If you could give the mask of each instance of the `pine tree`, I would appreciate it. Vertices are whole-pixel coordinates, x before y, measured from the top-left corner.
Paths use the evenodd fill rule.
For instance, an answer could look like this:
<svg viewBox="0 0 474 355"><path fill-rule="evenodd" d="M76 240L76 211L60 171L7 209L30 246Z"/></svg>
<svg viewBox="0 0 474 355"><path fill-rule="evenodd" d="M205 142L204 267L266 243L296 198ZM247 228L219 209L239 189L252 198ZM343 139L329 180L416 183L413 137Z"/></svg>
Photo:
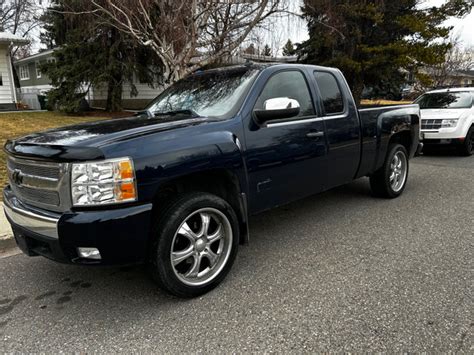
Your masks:
<svg viewBox="0 0 474 355"><path fill-rule="evenodd" d="M439 39L446 39L449 35L451 28L444 25L445 20L453 16L462 16L468 13L473 6L471 0L449 0L443 6L427 8L421 6L421 0L377 1L353 0L304 0L303 15L307 19L310 38L300 46L298 53L307 63L338 67L344 72L356 98L359 102L364 86L379 88L399 87L404 80L403 70L409 71L422 78L419 68L443 62L449 46Z"/></svg>
<svg viewBox="0 0 474 355"><path fill-rule="evenodd" d="M294 56L296 53L295 47L291 40L292 39L288 39L288 40L284 47L283 48L283 56Z"/></svg>
<svg viewBox="0 0 474 355"><path fill-rule="evenodd" d="M266 45L265 46L263 50L262 53L263 56L272 56L272 51L268 44Z"/></svg>
<svg viewBox="0 0 474 355"><path fill-rule="evenodd" d="M42 71L50 78L55 89L51 90L49 94L49 102L54 106L68 112L75 112L79 110L81 102L87 94L91 87L105 89L107 95L105 107L107 111L120 111L122 107L122 95L124 82L131 82L134 74L138 76L141 82L152 85L156 76L152 69L160 66L154 62L155 56L145 48L139 47L129 38L112 26L106 24L93 14L82 13L80 16L72 13L76 11L87 12L87 4L79 0L54 0L52 4L43 17L44 31L41 35L42 42L49 48L55 48L54 56L57 60L42 65ZM138 93L133 85L130 94L132 97Z"/></svg>

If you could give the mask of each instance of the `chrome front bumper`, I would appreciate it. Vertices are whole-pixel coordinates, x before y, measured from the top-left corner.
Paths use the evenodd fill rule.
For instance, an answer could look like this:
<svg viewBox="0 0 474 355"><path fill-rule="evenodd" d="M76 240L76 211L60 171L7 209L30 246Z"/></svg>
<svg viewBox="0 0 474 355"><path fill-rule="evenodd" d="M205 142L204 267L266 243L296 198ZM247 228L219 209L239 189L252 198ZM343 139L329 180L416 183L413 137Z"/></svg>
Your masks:
<svg viewBox="0 0 474 355"><path fill-rule="evenodd" d="M46 236L51 238L58 239L58 226L59 216L49 215L29 208L24 205L12 194L11 190L7 187L4 191L4 207L5 213L10 222L16 225L34 233Z"/></svg>

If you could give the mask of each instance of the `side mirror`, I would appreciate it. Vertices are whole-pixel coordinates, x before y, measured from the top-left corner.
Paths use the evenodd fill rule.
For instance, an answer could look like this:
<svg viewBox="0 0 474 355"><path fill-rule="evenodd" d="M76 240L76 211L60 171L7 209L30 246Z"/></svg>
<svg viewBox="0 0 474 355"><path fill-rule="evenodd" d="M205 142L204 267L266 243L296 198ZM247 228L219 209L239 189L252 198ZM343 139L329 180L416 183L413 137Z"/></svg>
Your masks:
<svg viewBox="0 0 474 355"><path fill-rule="evenodd" d="M272 120L276 120L290 118L297 116L300 112L300 103L296 100L285 97L281 97L279 98L273 98L265 101L263 106L264 108L260 110L254 110L254 115L258 124L262 124L268 121Z"/></svg>

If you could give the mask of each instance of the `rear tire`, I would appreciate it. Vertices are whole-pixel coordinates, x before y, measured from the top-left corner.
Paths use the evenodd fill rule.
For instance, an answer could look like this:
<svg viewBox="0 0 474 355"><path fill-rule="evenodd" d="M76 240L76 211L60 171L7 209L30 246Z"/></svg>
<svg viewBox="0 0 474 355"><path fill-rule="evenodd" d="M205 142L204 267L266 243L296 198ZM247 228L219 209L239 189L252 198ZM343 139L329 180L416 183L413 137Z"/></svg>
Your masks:
<svg viewBox="0 0 474 355"><path fill-rule="evenodd" d="M235 213L230 205L224 200L214 195L206 193L188 193L178 197L169 203L160 214L153 230L153 241L150 266L152 276L161 288L177 297L186 298L196 297L208 292L217 286L225 277L230 270L237 254L239 242L239 224Z"/></svg>
<svg viewBox="0 0 474 355"><path fill-rule="evenodd" d="M403 193L408 179L409 163L408 154L404 146L397 144L389 145L389 150L385 161L382 167L372 175L370 177L370 183L372 191L375 196L387 198L397 198Z"/></svg>
<svg viewBox="0 0 474 355"><path fill-rule="evenodd" d="M461 155L465 156L469 156L473 155L474 151L474 126L471 126L462 145L459 150Z"/></svg>

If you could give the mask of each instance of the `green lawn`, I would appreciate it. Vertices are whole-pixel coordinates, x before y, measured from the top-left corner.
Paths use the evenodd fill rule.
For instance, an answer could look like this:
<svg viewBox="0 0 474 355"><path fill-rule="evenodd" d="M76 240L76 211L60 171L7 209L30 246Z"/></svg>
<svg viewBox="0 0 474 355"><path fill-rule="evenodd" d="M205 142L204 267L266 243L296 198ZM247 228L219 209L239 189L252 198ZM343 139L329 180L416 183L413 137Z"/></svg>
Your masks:
<svg viewBox="0 0 474 355"><path fill-rule="evenodd" d="M6 156L3 150L3 146L7 140L25 135L29 133L46 130L51 128L89 121L93 121L104 118L96 117L84 117L68 116L53 112L36 112L32 113L24 112L19 113L0 113L0 143L1 147L0 154L0 201L3 196L3 188L7 183Z"/></svg>

